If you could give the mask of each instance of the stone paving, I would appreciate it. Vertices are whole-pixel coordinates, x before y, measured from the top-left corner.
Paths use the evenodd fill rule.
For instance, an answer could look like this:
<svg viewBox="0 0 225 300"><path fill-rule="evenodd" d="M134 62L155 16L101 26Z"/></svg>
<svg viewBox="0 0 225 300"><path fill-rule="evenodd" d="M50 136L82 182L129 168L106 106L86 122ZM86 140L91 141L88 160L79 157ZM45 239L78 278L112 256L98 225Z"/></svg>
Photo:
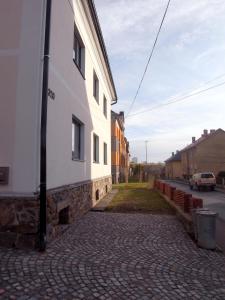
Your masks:
<svg viewBox="0 0 225 300"><path fill-rule="evenodd" d="M222 253L200 249L192 241L174 216L139 214L122 214L90 212L85 217L75 224L62 236L49 245L46 253L42 254L32 251L13 250L0 248L0 299L18 299L22 300L49 299L98 299L102 300L111 299L119 300L175 299L225 299L225 258Z"/></svg>

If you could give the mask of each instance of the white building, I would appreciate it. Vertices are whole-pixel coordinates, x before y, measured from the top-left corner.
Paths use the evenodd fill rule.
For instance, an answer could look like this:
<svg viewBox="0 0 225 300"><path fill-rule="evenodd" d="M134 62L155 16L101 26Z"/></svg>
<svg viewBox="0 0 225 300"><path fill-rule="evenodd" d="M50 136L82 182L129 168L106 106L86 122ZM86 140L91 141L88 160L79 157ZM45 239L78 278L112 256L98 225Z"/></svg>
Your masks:
<svg viewBox="0 0 225 300"><path fill-rule="evenodd" d="M95 8L92 0L53 0L50 6L50 0L1 0L0 5L0 141L0 231L2 244L21 246L25 243L29 246L34 246L37 241L39 224L45 233L45 213L41 208L39 216L40 173L45 172L44 156L40 149L44 144L43 138L44 125L43 116L45 85L45 78L43 74L49 59L48 83L47 124L47 160L46 164L47 180L47 237L53 237L57 232L60 224L73 222L76 218L89 209L111 189L111 121L110 106L117 98L105 47ZM50 20L50 59L47 54L43 60L44 50L48 36L48 20ZM51 7L49 19L47 7ZM41 194L41 201L45 200Z"/></svg>

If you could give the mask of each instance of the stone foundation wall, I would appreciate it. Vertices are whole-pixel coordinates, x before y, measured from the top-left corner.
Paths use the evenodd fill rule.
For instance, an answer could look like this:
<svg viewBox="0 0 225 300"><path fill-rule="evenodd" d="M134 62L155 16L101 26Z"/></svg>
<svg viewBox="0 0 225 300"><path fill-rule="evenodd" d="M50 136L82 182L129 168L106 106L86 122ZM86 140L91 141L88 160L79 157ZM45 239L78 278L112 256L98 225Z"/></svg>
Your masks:
<svg viewBox="0 0 225 300"><path fill-rule="evenodd" d="M50 241L60 234L65 226L72 223L83 215L110 191L112 187L112 181L111 176L90 181L77 183L73 185L64 186L56 189L49 190L47 193L47 240ZM39 205L39 200L38 195L31 197L0 197L0 246L23 248L33 248L37 247L38 243Z"/></svg>
<svg viewBox="0 0 225 300"><path fill-rule="evenodd" d="M38 234L39 205L38 196L26 197L27 196L21 197L1 197L0 200L0 246L12 247L23 248L32 248L36 247Z"/></svg>

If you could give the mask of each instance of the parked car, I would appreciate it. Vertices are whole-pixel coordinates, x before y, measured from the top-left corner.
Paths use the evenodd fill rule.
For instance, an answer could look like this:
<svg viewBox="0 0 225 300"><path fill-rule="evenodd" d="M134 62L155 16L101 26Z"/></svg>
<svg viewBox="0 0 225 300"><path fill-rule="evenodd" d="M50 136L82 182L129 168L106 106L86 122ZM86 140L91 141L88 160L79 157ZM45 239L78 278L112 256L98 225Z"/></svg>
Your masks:
<svg viewBox="0 0 225 300"><path fill-rule="evenodd" d="M189 185L191 190L192 189L195 187L199 190L204 187L208 187L212 190L214 190L216 185L216 179L213 173L211 172L205 172L203 173L197 173L192 176L189 180Z"/></svg>

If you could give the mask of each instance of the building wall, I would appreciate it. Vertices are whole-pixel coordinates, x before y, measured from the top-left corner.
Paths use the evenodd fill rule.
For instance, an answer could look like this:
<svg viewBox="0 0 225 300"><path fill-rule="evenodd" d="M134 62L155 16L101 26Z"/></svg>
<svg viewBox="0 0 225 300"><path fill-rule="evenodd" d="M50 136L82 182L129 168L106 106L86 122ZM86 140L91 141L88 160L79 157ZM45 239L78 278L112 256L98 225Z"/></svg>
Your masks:
<svg viewBox="0 0 225 300"><path fill-rule="evenodd" d="M197 147L196 158L197 172L203 172L208 171L213 172L216 176L220 170L221 171L225 170L225 132L219 131L211 137L203 142Z"/></svg>
<svg viewBox="0 0 225 300"><path fill-rule="evenodd" d="M181 153L181 160L182 170L182 174L184 177L188 177L191 175L192 175L197 172L197 161L196 152L196 148L192 148L188 150Z"/></svg>
<svg viewBox="0 0 225 300"><path fill-rule="evenodd" d="M61 224L60 217L63 213L67 223L72 223L111 190L111 120L110 107L114 92L110 82L109 76L91 19L86 17L87 1L58 1L54 0L52 6L49 77L49 87L55 95L55 99L48 98L47 145L47 229L48 239L56 236ZM0 4L0 89L4 102L0 101L0 136L1 140L0 155L0 166L10 166L10 184L6 186L0 186L0 245L23 247L33 247L37 245L39 221L39 152L42 80L45 10L46 0L2 0ZM73 115L85 124L84 137L84 161L72 161L72 119ZM74 14L76 24L85 46L85 78L83 78L73 61ZM93 132L99 136L99 163L93 163ZM99 80L99 105L93 96L93 69L97 75ZM103 113L103 93L107 100L107 119ZM107 165L104 164L103 143L107 143ZM8 26L7 35L2 31ZM8 192L7 196L1 192Z"/></svg>
<svg viewBox="0 0 225 300"><path fill-rule="evenodd" d="M9 185L0 185L0 193L5 193L9 194L16 193L33 193L37 191L39 183L39 151L40 107L41 79L42 61L43 30L44 8L44 1L28 0L2 0L0 3L0 89L1 93L0 110L0 138L1 142L0 153L0 167L9 167Z"/></svg>
<svg viewBox="0 0 225 300"><path fill-rule="evenodd" d="M178 161L173 163L174 177L177 178L182 178L182 174L181 161Z"/></svg>
<svg viewBox="0 0 225 300"><path fill-rule="evenodd" d="M185 176L189 176L199 172L208 172L206 171L213 172L216 176L219 171L225 170L225 133L219 130L216 134L214 134L207 139L200 143L195 147L181 153L182 167L182 172Z"/></svg>
<svg viewBox="0 0 225 300"><path fill-rule="evenodd" d="M111 166L112 178L112 182L114 183L118 183L119 181L119 176L120 156L119 151L120 135L120 131L121 131L117 120L113 117L112 119L111 128L111 137L112 141L111 152L111 160L112 168Z"/></svg>
<svg viewBox="0 0 225 300"><path fill-rule="evenodd" d="M74 1L74 5L70 6L68 1L53 1L52 14L51 47L50 72L49 87L55 94L55 100L49 100L48 115L48 168L47 172L48 176L48 188L54 188L63 185L75 183L106 176L111 176L111 157L110 153L111 145L111 134L110 136L111 124L110 107L112 98L104 69L101 62L98 48L92 34L80 1ZM72 161L72 115L76 116L78 119L84 123L85 129L84 161ZM75 22L85 46L85 79L79 71L72 58L74 30L74 16L73 9L75 13ZM93 132L99 136L99 163L93 163ZM99 80L99 105L93 96L93 70L95 70ZM108 164L104 166L103 155L103 142L107 143L108 156ZM103 95L105 95L107 102L107 119L103 113Z"/></svg>
<svg viewBox="0 0 225 300"><path fill-rule="evenodd" d="M182 178L182 174L181 161L175 161L171 162L167 164L166 165L166 171L169 176L169 178L175 179L178 178Z"/></svg>
<svg viewBox="0 0 225 300"><path fill-rule="evenodd" d="M112 138L112 153L111 151L112 159L112 177L113 183L123 182L127 180L128 174L128 168L129 156L127 152L127 147L125 139L124 132L121 128L118 121L114 115L112 118L111 132Z"/></svg>

